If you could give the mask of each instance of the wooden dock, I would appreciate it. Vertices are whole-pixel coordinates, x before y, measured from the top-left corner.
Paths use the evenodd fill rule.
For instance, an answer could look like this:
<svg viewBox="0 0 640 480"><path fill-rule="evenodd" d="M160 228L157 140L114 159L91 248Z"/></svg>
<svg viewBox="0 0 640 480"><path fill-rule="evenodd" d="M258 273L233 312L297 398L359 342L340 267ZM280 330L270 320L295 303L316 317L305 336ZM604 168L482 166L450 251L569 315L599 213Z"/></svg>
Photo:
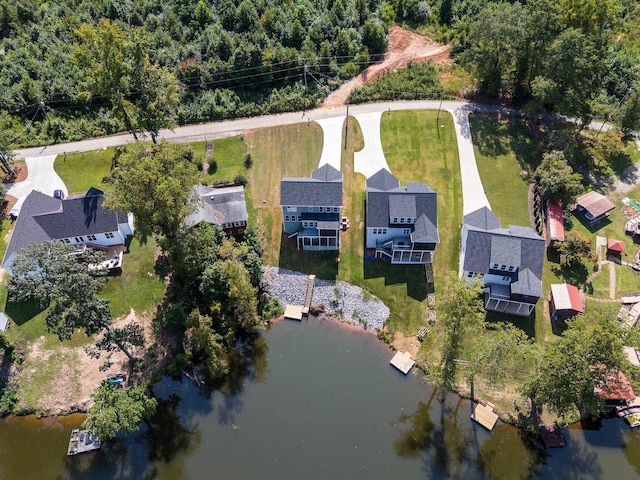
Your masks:
<svg viewBox="0 0 640 480"><path fill-rule="evenodd" d="M285 309L284 316L285 318L290 319L301 321L303 316L303 307L299 305L288 304Z"/></svg>
<svg viewBox="0 0 640 480"><path fill-rule="evenodd" d="M314 275L309 275L308 279L306 292L302 310L303 315L308 315L312 299L316 276Z"/></svg>
<svg viewBox="0 0 640 480"><path fill-rule="evenodd" d="M68 447L68 455L70 456L99 449L101 447L101 443L100 439L87 430L74 429L71 434Z"/></svg>
<svg viewBox="0 0 640 480"><path fill-rule="evenodd" d="M411 356L408 352L399 352L390 360L390 364L400 371L406 375L411 369L415 363Z"/></svg>
<svg viewBox="0 0 640 480"><path fill-rule="evenodd" d="M494 404L487 402L487 404L485 405L478 403L472 403L472 410L471 419L475 421L490 431L494 428L496 423L498 419L498 415L494 411Z"/></svg>

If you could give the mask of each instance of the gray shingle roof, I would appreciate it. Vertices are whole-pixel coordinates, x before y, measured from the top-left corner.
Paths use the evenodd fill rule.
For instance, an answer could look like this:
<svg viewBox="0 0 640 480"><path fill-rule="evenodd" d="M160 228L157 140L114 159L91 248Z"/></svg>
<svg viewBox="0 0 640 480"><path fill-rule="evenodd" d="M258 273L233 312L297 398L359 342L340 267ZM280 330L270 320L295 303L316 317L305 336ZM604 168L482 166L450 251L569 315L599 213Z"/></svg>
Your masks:
<svg viewBox="0 0 640 480"><path fill-rule="evenodd" d="M463 224L469 225L484 230L490 230L500 228L500 221L488 207L483 207L468 214L463 217Z"/></svg>
<svg viewBox="0 0 640 480"><path fill-rule="evenodd" d="M326 164L312 173L312 178L294 178L286 177L281 180L280 205L285 206L342 206L342 174L328 164Z"/></svg>
<svg viewBox="0 0 640 480"><path fill-rule="evenodd" d="M243 186L237 186L217 188L201 185L197 185L191 190L191 195L197 195L200 200L199 202L198 209L188 216L185 220L186 226L193 226L203 222L222 225L220 224L244 221L248 221L248 215Z"/></svg>
<svg viewBox="0 0 640 480"><path fill-rule="evenodd" d="M103 208L104 196L102 191L92 188L83 196L70 197L62 201L36 191L32 191L25 200L22 207L3 260L3 266L12 253L27 245L50 240L118 231L118 223L127 223L127 216L118 211L114 212Z"/></svg>
<svg viewBox="0 0 640 480"><path fill-rule="evenodd" d="M398 179L393 176L388 170L383 168L367 179L366 184L367 190L371 189L386 191L394 189L400 187L400 183Z"/></svg>
<svg viewBox="0 0 640 480"><path fill-rule="evenodd" d="M435 191L423 183L412 182L402 187L398 180L389 172L385 169L381 169L366 181L367 198L366 202L367 228L386 228L390 226L390 217L409 217L417 219L413 225L406 224L406 228L412 228L411 238L413 242L439 242L439 236L437 226L437 195Z"/></svg>
<svg viewBox="0 0 640 480"><path fill-rule="evenodd" d="M486 274L493 263L517 266L517 278L511 285L511 293L542 297L542 274L545 249L544 239L535 233L530 227L516 226L511 226L507 229L501 228L497 217L485 207L464 216L464 227L467 232L463 270L467 271Z"/></svg>

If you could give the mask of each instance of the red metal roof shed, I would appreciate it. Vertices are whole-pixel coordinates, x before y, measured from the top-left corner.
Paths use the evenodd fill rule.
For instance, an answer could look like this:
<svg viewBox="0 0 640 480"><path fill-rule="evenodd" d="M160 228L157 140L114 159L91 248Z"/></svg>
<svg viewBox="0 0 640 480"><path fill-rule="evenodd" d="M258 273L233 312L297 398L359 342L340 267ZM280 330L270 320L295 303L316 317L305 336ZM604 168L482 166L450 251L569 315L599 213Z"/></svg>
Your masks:
<svg viewBox="0 0 640 480"><path fill-rule="evenodd" d="M625 251L625 245L623 241L609 238L607 242L607 250L608 250L621 253Z"/></svg>
<svg viewBox="0 0 640 480"><path fill-rule="evenodd" d="M548 201L547 204L548 221L549 235L549 240L554 241L565 241L564 222L563 214L561 206L554 202Z"/></svg>

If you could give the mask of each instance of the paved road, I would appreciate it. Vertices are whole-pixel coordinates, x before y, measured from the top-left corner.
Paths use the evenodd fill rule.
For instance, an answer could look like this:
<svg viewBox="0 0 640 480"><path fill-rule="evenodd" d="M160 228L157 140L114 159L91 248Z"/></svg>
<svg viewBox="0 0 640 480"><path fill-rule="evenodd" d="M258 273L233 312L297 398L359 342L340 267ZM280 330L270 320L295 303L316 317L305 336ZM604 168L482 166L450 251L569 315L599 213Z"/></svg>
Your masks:
<svg viewBox="0 0 640 480"><path fill-rule="evenodd" d="M172 142L188 142L227 137L239 134L243 131L331 118L339 116L346 116L346 107L338 108L321 108L309 111L302 117L300 112L296 112L226 121L178 127L173 130L164 129L159 132L159 137ZM96 150L123 145L133 142L133 136L126 134L41 147L35 147L16 150L17 158L36 157L44 155ZM385 102L353 106L349 106L349 115L390 110L438 109L440 101L402 101L400 102ZM442 102L442 108L453 109L468 105L467 102L447 102Z"/></svg>

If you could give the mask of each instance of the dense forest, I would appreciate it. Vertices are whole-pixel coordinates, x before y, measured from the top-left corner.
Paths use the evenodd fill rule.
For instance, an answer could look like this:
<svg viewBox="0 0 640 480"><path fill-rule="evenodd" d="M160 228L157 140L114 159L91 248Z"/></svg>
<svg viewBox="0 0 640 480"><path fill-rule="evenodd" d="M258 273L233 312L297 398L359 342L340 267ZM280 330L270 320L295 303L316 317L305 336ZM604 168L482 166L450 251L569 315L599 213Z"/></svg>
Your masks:
<svg viewBox="0 0 640 480"><path fill-rule="evenodd" d="M175 0L63 0L55 2L0 0L0 130L13 130L16 144L47 143L124 131L155 131L164 126L306 108L313 105L339 83L340 79L352 76L381 55L387 47L387 24L380 19L380 0L295 0L193 1Z"/></svg>
<svg viewBox="0 0 640 480"><path fill-rule="evenodd" d="M640 128L639 60L640 56L640 6L636 0L429 0L190 0L61 0L56 2L0 0L0 131L7 132L13 145L43 144L126 131L156 133L160 128L181 124L312 108L342 81L380 59L387 46L387 29L396 22L452 45L453 61L466 68L476 83L474 91L461 93L496 98L523 106L532 113L548 111L569 115L587 121L594 117L617 120L627 130ZM415 70L406 81L413 96L436 97L443 89L431 72L423 77ZM354 101L384 98L384 91L398 91L384 86L354 93Z"/></svg>

